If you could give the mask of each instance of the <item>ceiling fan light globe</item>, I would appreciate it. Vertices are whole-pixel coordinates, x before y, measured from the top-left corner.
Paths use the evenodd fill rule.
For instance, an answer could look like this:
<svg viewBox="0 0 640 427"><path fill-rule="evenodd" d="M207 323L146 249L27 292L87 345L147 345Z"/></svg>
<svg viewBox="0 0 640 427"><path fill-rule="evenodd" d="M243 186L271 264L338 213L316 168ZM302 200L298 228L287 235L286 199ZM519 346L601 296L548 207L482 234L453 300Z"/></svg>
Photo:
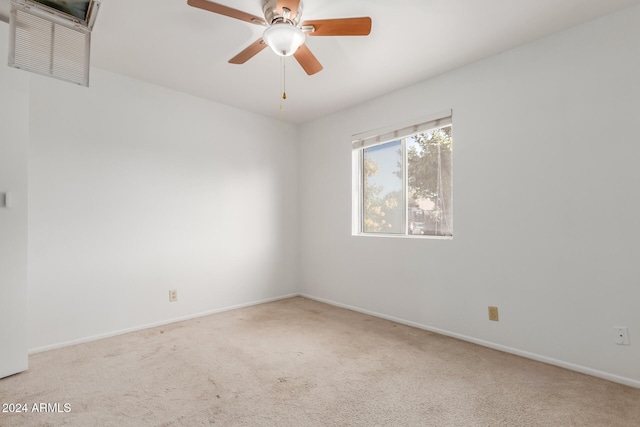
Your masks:
<svg viewBox="0 0 640 427"><path fill-rule="evenodd" d="M305 35L303 31L293 25L285 23L279 23L271 26L266 29L263 34L263 39L268 46L278 55L283 56L291 56L305 41Z"/></svg>

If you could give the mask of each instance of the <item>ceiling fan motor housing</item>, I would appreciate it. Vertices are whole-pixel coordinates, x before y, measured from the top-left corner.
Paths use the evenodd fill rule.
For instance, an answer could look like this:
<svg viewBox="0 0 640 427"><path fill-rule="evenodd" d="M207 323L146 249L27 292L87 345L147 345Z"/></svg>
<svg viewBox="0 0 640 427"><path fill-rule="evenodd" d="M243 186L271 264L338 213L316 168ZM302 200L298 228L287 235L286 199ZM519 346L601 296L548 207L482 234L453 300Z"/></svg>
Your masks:
<svg viewBox="0 0 640 427"><path fill-rule="evenodd" d="M279 22L284 22L289 23L295 26L299 24L301 19L303 7L302 2L298 3L297 11L292 11L291 15L287 17L283 15L282 10L278 10L278 0L262 0L263 10L266 22L270 25Z"/></svg>

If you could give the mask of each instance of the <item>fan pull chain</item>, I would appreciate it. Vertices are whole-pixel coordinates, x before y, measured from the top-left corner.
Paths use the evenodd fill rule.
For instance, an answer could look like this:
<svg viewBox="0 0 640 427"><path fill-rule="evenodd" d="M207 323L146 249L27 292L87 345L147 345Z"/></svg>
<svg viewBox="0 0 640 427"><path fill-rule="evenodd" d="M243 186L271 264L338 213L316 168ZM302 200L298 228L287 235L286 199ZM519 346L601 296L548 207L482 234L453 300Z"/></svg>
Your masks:
<svg viewBox="0 0 640 427"><path fill-rule="evenodd" d="M282 61L283 67L282 66L283 72L283 84L282 82L283 90L283 94L282 96L283 100L286 100L286 57L282 57Z"/></svg>
<svg viewBox="0 0 640 427"><path fill-rule="evenodd" d="M281 56L280 59L282 67L282 76L281 85L283 93L282 96L280 104L280 111L279 118L282 123L284 111L284 100L286 100L286 61L285 63L286 58L283 56Z"/></svg>

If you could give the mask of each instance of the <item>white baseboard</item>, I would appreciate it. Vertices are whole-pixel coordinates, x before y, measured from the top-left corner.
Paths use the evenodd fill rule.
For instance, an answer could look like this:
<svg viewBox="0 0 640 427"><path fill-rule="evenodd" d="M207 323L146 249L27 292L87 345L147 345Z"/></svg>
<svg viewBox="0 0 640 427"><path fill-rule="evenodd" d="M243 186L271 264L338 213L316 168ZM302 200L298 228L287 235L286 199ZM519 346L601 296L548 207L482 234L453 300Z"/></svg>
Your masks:
<svg viewBox="0 0 640 427"><path fill-rule="evenodd" d="M28 350L30 355L46 351L94 341L119 335L209 315L300 296L312 300L380 318L447 336L523 357L603 379L640 389L640 381L575 364L541 355L506 346L414 322L349 305L302 293L295 293L216 309L176 318L169 319L120 330L40 347Z"/></svg>
<svg viewBox="0 0 640 427"><path fill-rule="evenodd" d="M136 327L128 328L106 333L49 345L28 350L29 355L42 352L66 347L98 340L128 333L160 326L173 323L192 319L209 315L262 304L299 296L299 294L296 293L235 305L189 315L141 325Z"/></svg>
<svg viewBox="0 0 640 427"><path fill-rule="evenodd" d="M533 353L502 345L468 336L429 326L399 318L382 314L318 297L302 293L299 296L313 300L357 312L392 321L401 324L414 327L469 342L493 349L516 355L581 373L640 389L640 381L590 368L564 361Z"/></svg>

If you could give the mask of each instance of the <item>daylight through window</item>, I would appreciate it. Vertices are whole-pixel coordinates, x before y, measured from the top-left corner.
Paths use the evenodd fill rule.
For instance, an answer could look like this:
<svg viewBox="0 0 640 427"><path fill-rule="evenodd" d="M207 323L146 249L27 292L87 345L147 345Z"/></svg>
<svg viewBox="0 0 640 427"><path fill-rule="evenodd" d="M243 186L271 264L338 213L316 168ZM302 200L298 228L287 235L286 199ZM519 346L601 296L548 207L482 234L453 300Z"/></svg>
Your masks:
<svg viewBox="0 0 640 427"><path fill-rule="evenodd" d="M353 146L354 178L354 234L453 236L452 201L452 130L451 111L443 116L414 125L396 127L354 136Z"/></svg>

